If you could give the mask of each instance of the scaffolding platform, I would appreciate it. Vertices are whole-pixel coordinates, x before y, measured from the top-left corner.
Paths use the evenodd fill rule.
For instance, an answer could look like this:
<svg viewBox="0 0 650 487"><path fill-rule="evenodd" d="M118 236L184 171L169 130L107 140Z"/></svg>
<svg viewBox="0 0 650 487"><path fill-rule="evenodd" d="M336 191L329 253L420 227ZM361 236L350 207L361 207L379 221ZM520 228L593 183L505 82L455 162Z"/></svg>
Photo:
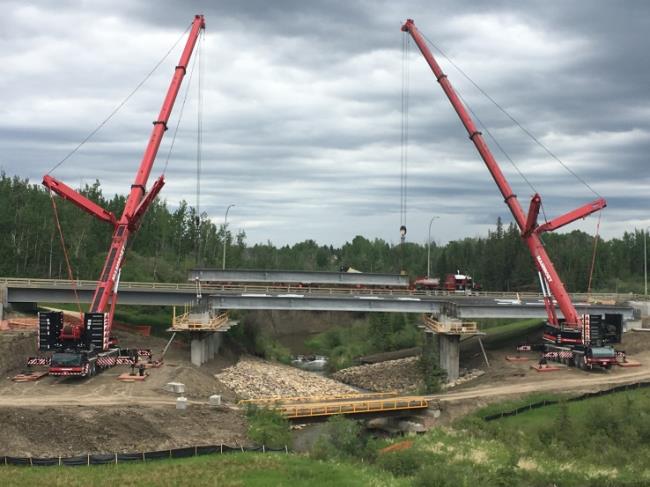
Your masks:
<svg viewBox="0 0 650 487"><path fill-rule="evenodd" d="M479 331L477 322L464 322L458 319L444 317L439 320L427 315L423 315L422 326L426 332L430 332L439 334L454 335L468 335L472 336L477 335L484 335L484 333Z"/></svg>
<svg viewBox="0 0 650 487"><path fill-rule="evenodd" d="M210 311L203 311L199 312L189 310L187 307L183 313L177 316L175 307L174 306L172 326L167 330L173 332L226 332L238 322L229 321L228 312L217 314Z"/></svg>

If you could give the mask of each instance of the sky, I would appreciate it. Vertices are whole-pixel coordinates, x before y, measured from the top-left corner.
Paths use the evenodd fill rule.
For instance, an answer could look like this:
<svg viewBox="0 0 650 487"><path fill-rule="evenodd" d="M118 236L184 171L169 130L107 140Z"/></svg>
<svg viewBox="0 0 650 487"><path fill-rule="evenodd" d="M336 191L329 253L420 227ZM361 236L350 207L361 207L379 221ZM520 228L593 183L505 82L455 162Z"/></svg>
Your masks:
<svg viewBox="0 0 650 487"><path fill-rule="evenodd" d="M248 243L290 244L308 239L337 246L359 235L398 243L401 221L402 93L408 93L408 118L406 222L408 241L425 243L432 217L431 238L438 243L487 234L498 218L512 220L501 196L457 116L413 42L408 43L404 64L402 24L412 17L421 32L454 62L433 51L450 81L529 182L529 186L489 137L487 141L525 210L534 191L540 192L549 219L602 196L609 202L601 217L600 234L608 239L650 224L650 2L642 1L403 1L250 1L94 0L25 1L0 0L0 170L36 183L107 117L179 40L159 68L102 129L51 174L74 187L100 180L105 195L128 192L185 40L183 34L196 13L204 13L207 25L191 81L186 76L150 179L165 171L167 183L161 195L173 209L182 199L196 205L199 86L200 78L202 125L200 210L221 225L227 205L235 204L228 214L229 229L246 231ZM586 185L562 167L470 83L453 65L460 67L476 84L566 164ZM598 218L594 215L564 228L595 234ZM165 164L187 86L190 90L166 169Z"/></svg>

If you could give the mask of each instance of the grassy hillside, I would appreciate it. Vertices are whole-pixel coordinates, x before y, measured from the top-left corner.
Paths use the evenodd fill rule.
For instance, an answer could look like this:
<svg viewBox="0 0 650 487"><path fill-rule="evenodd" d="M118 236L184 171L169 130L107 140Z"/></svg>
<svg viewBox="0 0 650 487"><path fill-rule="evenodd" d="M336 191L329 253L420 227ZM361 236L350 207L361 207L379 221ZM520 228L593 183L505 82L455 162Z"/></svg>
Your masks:
<svg viewBox="0 0 650 487"><path fill-rule="evenodd" d="M162 460L148 463L122 464L114 466L29 468L21 467L0 467L0 484L6 486L23 486L44 485L72 487L77 486L120 486L143 485L168 486L241 486L260 487L286 485L299 486L370 486L391 486L408 485L387 477L383 472L356 464L321 462L293 454L271 453L264 454L252 453L231 454L220 456L216 455L179 460Z"/></svg>
<svg viewBox="0 0 650 487"><path fill-rule="evenodd" d="M338 458L324 461L297 454L271 454L249 453L206 456L187 459L93 467L50 467L44 468L0 467L0 485L130 485L311 486L452 486L456 487L499 486L650 486L650 469L646 460L650 457L650 390L644 389L604 397L546 407L501 420L485 422L480 417L499 408L506 410L517 404L504 403L465 417L450 428L440 428L414 438L411 448L386 453L376 452L385 442L374 443L375 454L364 461ZM523 402L535 401L539 398L523 398ZM390 443L401 443L401 438Z"/></svg>

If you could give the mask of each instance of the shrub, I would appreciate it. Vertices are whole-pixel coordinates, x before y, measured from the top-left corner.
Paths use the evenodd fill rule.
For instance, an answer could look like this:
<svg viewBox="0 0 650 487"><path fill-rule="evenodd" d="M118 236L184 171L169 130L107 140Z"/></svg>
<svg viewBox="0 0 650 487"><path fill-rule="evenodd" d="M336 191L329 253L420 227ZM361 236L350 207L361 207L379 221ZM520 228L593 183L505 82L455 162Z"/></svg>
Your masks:
<svg viewBox="0 0 650 487"><path fill-rule="evenodd" d="M427 460L426 455L422 452L413 448L408 449L384 453L378 456L376 463L379 468L385 470L398 477L415 475L425 464Z"/></svg>
<svg viewBox="0 0 650 487"><path fill-rule="evenodd" d="M427 340L423 346L421 355L419 361L419 366L423 375L424 385L424 393L434 393L440 391L442 383L446 376L446 372L439 367L439 357L437 347L433 340Z"/></svg>
<svg viewBox="0 0 650 487"><path fill-rule="evenodd" d="M291 441L290 429L288 421L276 410L264 408L260 408L254 405L249 405L246 412L248 420L248 437L256 443L272 448L282 448L289 445Z"/></svg>
<svg viewBox="0 0 650 487"><path fill-rule="evenodd" d="M340 416L332 416L326 424L320 436L315 443L311 453L314 458L321 459L333 459L338 458L342 459L350 457L363 458L369 458L373 456L373 453L369 447L367 438L363 433L363 427L359 422Z"/></svg>

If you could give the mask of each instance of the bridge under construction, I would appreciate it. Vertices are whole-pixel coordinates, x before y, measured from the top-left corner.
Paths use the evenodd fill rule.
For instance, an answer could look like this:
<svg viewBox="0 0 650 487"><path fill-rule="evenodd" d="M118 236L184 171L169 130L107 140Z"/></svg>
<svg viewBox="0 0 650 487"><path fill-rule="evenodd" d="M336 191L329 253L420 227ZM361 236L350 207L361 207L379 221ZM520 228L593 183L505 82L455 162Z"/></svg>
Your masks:
<svg viewBox="0 0 650 487"><path fill-rule="evenodd" d="M546 317L547 309L542 294L471 292L473 293L410 289L405 275L331 272L220 270L200 269L191 271L186 283L148 283L120 282L120 303L125 304L150 305L184 305L186 311L175 318L170 331L190 334L192 363L199 366L214 358L221 345L221 334L237 323L228 319L226 312L230 310L280 310L414 313L424 314L423 328L426 333L435 336L439 344L441 367L447 371L449 381L459 376L459 345L461 335L478 335L480 331L465 320L485 318L508 318L517 319ZM23 303L73 303L75 291L81 302L91 302L96 281L79 281L0 278L2 304ZM637 318L634 308L622 300L630 296L594 295L575 295L576 307L590 314L620 314L624 323ZM562 317L562 310L557 308L557 315Z"/></svg>

